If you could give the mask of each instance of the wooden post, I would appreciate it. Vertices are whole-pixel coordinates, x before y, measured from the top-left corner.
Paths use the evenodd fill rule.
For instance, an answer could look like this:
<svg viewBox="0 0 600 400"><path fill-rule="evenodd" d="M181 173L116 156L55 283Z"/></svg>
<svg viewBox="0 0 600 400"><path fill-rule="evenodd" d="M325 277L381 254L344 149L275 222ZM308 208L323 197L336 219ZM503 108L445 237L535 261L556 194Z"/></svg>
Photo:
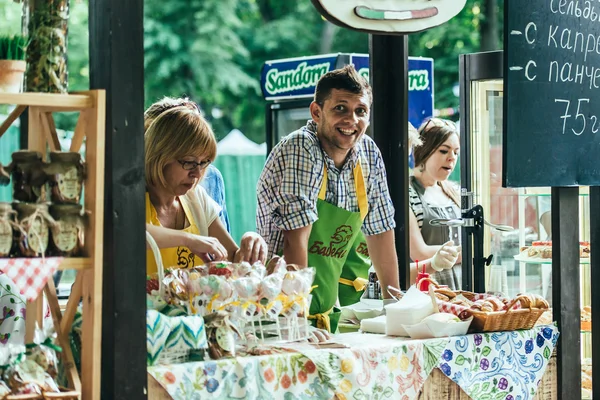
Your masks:
<svg viewBox="0 0 600 400"><path fill-rule="evenodd" d="M102 323L102 372L101 386L103 399L125 399L132 400L145 399L147 383L146 373L145 280L145 201L143 118L144 93L143 36L143 0L90 0L89 6L90 24L90 84L92 88L106 89L106 136L104 246L104 261Z"/></svg>
<svg viewBox="0 0 600 400"><path fill-rule="evenodd" d="M557 346L558 357L557 361L558 399L581 399L581 365L580 354L581 350L580 323L580 265L579 242L579 187L553 187L552 192L552 235L553 243L552 274L553 288L552 292L553 314L554 319L557 323L560 334Z"/></svg>
<svg viewBox="0 0 600 400"><path fill-rule="evenodd" d="M409 251L408 204L408 36L376 35L369 35L370 41L370 80L373 91L373 103L371 127L372 135L383 156L385 164L391 198L395 208L395 217L397 225L395 230L396 250L399 261L399 268L400 286L406 289L410 284Z"/></svg>

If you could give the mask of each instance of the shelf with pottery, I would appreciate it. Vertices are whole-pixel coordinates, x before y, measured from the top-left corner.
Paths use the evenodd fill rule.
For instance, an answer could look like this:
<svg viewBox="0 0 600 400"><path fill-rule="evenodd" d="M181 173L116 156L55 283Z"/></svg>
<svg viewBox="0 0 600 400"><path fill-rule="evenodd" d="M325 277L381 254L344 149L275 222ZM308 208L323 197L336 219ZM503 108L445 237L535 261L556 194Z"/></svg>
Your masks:
<svg viewBox="0 0 600 400"><path fill-rule="evenodd" d="M102 291L103 259L104 178L105 130L105 90L92 90L72 94L31 93L0 93L0 104L15 105L14 109L4 121L0 121L0 138L21 114L28 110L28 150L39 152L45 156L50 151L63 151L80 152L85 140L85 151L86 175L84 183L84 209L90 213L85 231L84 257L58 259L50 257L36 262L47 263L58 262L56 269L63 270L72 269L78 271L65 309L61 312L53 279L48 279L43 289L62 351L63 363L70 387L80 392L83 399L90 400L100 399ZM61 149L54 121L53 112L78 111L79 115L69 150ZM80 303L83 307L81 363L81 377L77 371L71 350L69 336L74 316ZM25 343L32 342L35 326L43 320L43 296L38 296L35 300L27 302ZM17 262L31 261L37 259L11 259Z"/></svg>

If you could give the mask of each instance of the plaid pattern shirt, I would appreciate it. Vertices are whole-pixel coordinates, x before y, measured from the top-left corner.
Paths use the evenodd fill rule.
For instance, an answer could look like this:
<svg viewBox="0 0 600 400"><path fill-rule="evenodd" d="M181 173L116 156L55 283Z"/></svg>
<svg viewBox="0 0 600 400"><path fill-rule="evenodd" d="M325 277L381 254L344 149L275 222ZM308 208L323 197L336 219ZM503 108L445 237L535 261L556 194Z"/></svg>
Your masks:
<svg viewBox="0 0 600 400"><path fill-rule="evenodd" d="M257 198L258 202L257 221L258 233L264 237L268 244L270 257L281 252L283 248L283 231L298 229L314 223L318 219L316 206L319 192L323 179L325 165L328 172L328 180L325 200L329 203L352 212L358 212L359 208L354 181L353 169L360 157L364 176L369 206L369 210L361 229L366 236L378 234L395 228L394 211L387 184L385 166L380 152L372 139L365 134L350 152L341 170L336 168L333 161L322 149L316 134L316 123L310 119L306 126L290 134L274 147L267 160L257 185Z"/></svg>

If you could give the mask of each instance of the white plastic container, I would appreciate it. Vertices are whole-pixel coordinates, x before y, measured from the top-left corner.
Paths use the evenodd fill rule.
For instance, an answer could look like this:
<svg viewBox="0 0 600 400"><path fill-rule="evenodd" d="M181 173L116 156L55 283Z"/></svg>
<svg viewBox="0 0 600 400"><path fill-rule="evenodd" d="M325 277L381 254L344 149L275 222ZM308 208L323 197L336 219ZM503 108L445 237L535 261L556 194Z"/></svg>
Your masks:
<svg viewBox="0 0 600 400"><path fill-rule="evenodd" d="M434 311L433 305L429 296L421 292L412 285L399 302L391 304L385 307L386 313L386 334L392 336L409 336L403 325L413 325L419 323L426 317L432 314Z"/></svg>

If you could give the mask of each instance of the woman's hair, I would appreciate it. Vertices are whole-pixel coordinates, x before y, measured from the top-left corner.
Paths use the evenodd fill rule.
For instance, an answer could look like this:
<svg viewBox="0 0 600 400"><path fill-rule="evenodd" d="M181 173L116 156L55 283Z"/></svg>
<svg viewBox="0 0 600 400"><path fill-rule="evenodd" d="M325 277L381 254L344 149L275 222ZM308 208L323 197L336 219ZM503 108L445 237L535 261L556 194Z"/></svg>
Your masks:
<svg viewBox="0 0 600 400"><path fill-rule="evenodd" d="M414 147L413 154L416 168L425 164L430 157L435 153L442 144L446 142L451 135L459 135L456 126L454 122L437 118L431 118L423 122L418 131L421 142L421 144ZM460 200L459 193L448 181L438 182L444 193L460 208Z"/></svg>
<svg viewBox="0 0 600 400"><path fill-rule="evenodd" d="M163 173L165 166L170 162L189 156L208 158L212 163L216 157L217 143L213 132L210 126L197 109L184 105L168 109L152 119L145 131L145 164L146 184L153 186L167 186ZM206 169L201 171L200 181Z"/></svg>
<svg viewBox="0 0 600 400"><path fill-rule="evenodd" d="M408 145L409 149L418 146L420 146L422 143L419 133L415 127L409 122L408 125Z"/></svg>
<svg viewBox="0 0 600 400"><path fill-rule="evenodd" d="M186 107L191 109L196 110L202 115L202 112L198 104L186 97L182 98L173 98L165 96L160 100L152 104L144 113L144 131L146 131L151 123L161 114L165 111L177 107Z"/></svg>

